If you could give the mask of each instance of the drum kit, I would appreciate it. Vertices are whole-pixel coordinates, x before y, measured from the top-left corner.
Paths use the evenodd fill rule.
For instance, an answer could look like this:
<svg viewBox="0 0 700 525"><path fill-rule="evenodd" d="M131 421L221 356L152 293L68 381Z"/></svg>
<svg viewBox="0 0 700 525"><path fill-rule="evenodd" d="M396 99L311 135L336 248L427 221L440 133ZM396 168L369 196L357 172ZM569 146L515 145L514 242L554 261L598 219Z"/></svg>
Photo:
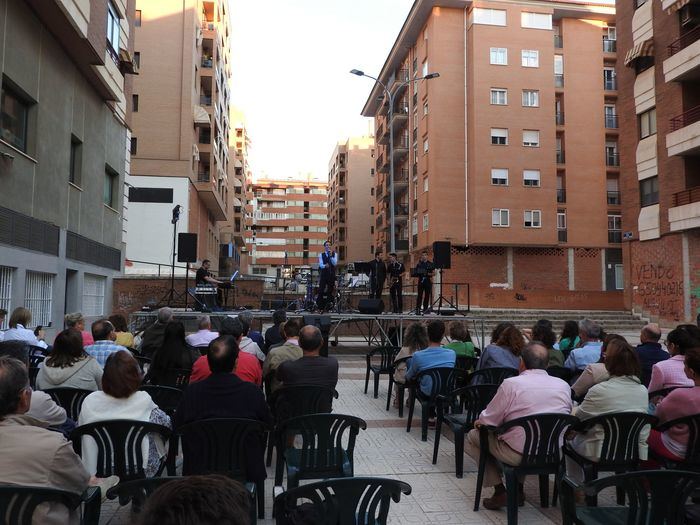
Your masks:
<svg viewBox="0 0 700 525"><path fill-rule="evenodd" d="M351 289L344 281L342 276L338 275L333 291L327 294L318 301L317 299L319 280L319 276L314 274L313 270L309 269L307 272L298 274L298 277L293 281L297 283L297 290L300 285L305 285L306 292L303 297L292 301L287 304L287 310L327 313L347 313L352 312L350 301L350 293Z"/></svg>

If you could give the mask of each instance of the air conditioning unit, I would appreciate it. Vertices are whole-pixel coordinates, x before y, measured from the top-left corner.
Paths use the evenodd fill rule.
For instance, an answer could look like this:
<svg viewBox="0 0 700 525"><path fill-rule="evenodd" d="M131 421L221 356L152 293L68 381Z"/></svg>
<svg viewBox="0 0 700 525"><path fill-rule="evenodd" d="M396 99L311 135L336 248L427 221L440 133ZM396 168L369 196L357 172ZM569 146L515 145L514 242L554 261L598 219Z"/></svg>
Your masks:
<svg viewBox="0 0 700 525"><path fill-rule="evenodd" d="M700 5L691 3L689 3L681 8L679 11L680 22L683 27L690 26L694 26L700 24Z"/></svg>

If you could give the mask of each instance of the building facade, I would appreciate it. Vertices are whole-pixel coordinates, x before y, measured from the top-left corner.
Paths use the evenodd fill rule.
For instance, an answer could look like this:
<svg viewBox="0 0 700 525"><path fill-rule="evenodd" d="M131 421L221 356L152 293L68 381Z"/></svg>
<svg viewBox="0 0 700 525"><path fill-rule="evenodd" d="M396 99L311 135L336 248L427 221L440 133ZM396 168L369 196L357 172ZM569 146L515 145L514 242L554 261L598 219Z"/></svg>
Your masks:
<svg viewBox="0 0 700 525"><path fill-rule="evenodd" d="M133 131L131 139L131 176L127 181L130 185L126 214L128 273L152 272L155 264L170 265L173 249L172 209L179 204L180 214L177 231L197 234L197 260L210 259L214 270L218 268L221 240L220 225L232 221L234 190L229 174L230 156L230 24L227 1L221 0L187 0L183 2L159 2L136 0L135 54L140 66L130 103L133 109Z"/></svg>
<svg viewBox="0 0 700 525"><path fill-rule="evenodd" d="M625 279L630 283L625 296L627 305L665 323L694 322L700 311L700 2L658 1L617 2L619 53L624 58L618 65L620 100L620 125L626 132L620 136L621 172L623 215Z"/></svg>
<svg viewBox="0 0 700 525"><path fill-rule="evenodd" d="M394 161L396 243L399 253L412 262L435 241L451 241L452 268L444 273L445 283L470 283L472 305L554 306L558 297L568 301L600 291L599 300L621 302L622 273L617 104L614 6L575 2L419 0L415 2L379 75L396 102L389 112L389 96L376 84L368 98L362 114L374 117L377 131L376 246L389 244L388 206L390 154ZM439 78L419 80L432 73L439 73ZM391 129L394 135L393 152L389 147Z"/></svg>
<svg viewBox="0 0 700 525"><path fill-rule="evenodd" d="M352 137L338 144L334 150L329 162L328 181L328 238L338 251L338 265L373 259L375 227L374 223L375 197L375 151L374 136Z"/></svg>
<svg viewBox="0 0 700 525"><path fill-rule="evenodd" d="M0 297L0 307L9 311L23 305L33 312L33 325L44 325L50 338L63 328L63 315L68 312L81 311L91 320L111 313L112 280L122 269L122 207L124 175L128 165L128 104L131 89L134 2L125 0L1 0L0 11L0 71L2 75L2 97L0 111Z"/></svg>

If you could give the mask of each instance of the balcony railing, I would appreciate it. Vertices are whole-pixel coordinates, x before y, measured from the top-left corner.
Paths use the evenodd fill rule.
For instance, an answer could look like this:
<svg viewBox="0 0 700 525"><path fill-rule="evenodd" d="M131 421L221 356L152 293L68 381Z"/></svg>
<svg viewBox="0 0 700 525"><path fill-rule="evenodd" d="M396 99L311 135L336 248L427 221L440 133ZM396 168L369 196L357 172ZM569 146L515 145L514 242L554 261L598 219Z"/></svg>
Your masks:
<svg viewBox="0 0 700 525"><path fill-rule="evenodd" d="M613 114L605 114L605 127L608 129L617 129L618 127L618 116Z"/></svg>
<svg viewBox="0 0 700 525"><path fill-rule="evenodd" d="M554 47L558 49L559 49L563 48L563 40L561 35L556 35L555 33L554 38Z"/></svg>
<svg viewBox="0 0 700 525"><path fill-rule="evenodd" d="M568 231L565 229L558 229L558 242L562 243L566 243L567 241L568 235Z"/></svg>
<svg viewBox="0 0 700 525"><path fill-rule="evenodd" d="M603 51L606 53L615 53L616 51L616 40L612 40L603 38Z"/></svg>
<svg viewBox="0 0 700 525"><path fill-rule="evenodd" d="M555 113L555 121L556 125L564 125L565 121L564 114L563 112L559 112Z"/></svg>
<svg viewBox="0 0 700 525"><path fill-rule="evenodd" d="M616 78L604 78L604 90L608 91L612 91L617 90L617 83Z"/></svg>
<svg viewBox="0 0 700 525"><path fill-rule="evenodd" d="M412 237L412 245L414 249L417 247L418 243L418 236L417 234L413 234Z"/></svg>
<svg viewBox="0 0 700 525"><path fill-rule="evenodd" d="M409 81L410 78L408 69L401 69L396 71L396 73L392 83L389 85L389 89L392 91L398 87L402 89L406 86L404 83Z"/></svg>
<svg viewBox="0 0 700 525"><path fill-rule="evenodd" d="M376 218L375 225L378 227L382 225L383 223L383 215L380 215Z"/></svg>
<svg viewBox="0 0 700 525"><path fill-rule="evenodd" d="M394 183L403 183L408 182L408 179L409 173L407 168L403 168L394 173Z"/></svg>
<svg viewBox="0 0 700 525"><path fill-rule="evenodd" d="M199 136L199 143L204 144L211 144L211 132L206 133L202 132L201 132Z"/></svg>
<svg viewBox="0 0 700 525"><path fill-rule="evenodd" d="M409 137L408 135L404 135L403 137L397 138L394 139L394 149L408 149L409 147Z"/></svg>
<svg viewBox="0 0 700 525"><path fill-rule="evenodd" d="M670 119L670 127L671 131L675 131L694 123L700 121L700 105L699 105L677 116Z"/></svg>
<svg viewBox="0 0 700 525"><path fill-rule="evenodd" d="M396 239L395 242L395 246L397 251L406 251L410 248L409 247L408 239Z"/></svg>
<svg viewBox="0 0 700 525"><path fill-rule="evenodd" d="M610 205L620 205L621 203L621 199L620 192L618 191L607 191L607 204Z"/></svg>
<svg viewBox="0 0 700 525"><path fill-rule="evenodd" d="M667 46L668 57L670 57L677 53L681 50L689 46L695 42L700 39L700 25L690 31L684 34L679 38Z"/></svg>
<svg viewBox="0 0 700 525"><path fill-rule="evenodd" d="M565 152L563 151L556 151L556 163L559 164L564 164L565 162Z"/></svg>
<svg viewBox="0 0 700 525"><path fill-rule="evenodd" d="M606 152L606 166L611 167L619 167L619 153Z"/></svg>
<svg viewBox="0 0 700 525"><path fill-rule="evenodd" d="M622 239L622 231L618 230L608 230L608 242L611 243L621 243Z"/></svg>
<svg viewBox="0 0 700 525"><path fill-rule="evenodd" d="M384 187L385 186L381 185L377 187L376 191L376 195L377 199L380 199L382 196L384 192Z"/></svg>
<svg viewBox="0 0 700 525"><path fill-rule="evenodd" d="M212 98L211 96L201 95L200 98L200 104L206 106L211 106L212 104Z"/></svg>
<svg viewBox="0 0 700 525"><path fill-rule="evenodd" d="M395 204L395 215L398 216L404 216L408 215L409 212L408 205Z"/></svg>
<svg viewBox="0 0 700 525"><path fill-rule="evenodd" d="M204 68L212 68L213 66L213 62L212 58L203 57L201 61L201 66Z"/></svg>
<svg viewBox="0 0 700 525"><path fill-rule="evenodd" d="M564 87L564 75L562 74L556 74L554 75L555 81L555 87L561 88Z"/></svg>
<svg viewBox="0 0 700 525"><path fill-rule="evenodd" d="M566 190L564 189L557 189L557 203L566 203Z"/></svg>
<svg viewBox="0 0 700 525"><path fill-rule="evenodd" d="M681 206L686 205L691 203L700 202L700 185L692 188L678 192L673 195L673 207Z"/></svg>
<svg viewBox="0 0 700 525"><path fill-rule="evenodd" d="M211 179L210 170L199 170L198 173L197 181L200 182L209 182Z"/></svg>

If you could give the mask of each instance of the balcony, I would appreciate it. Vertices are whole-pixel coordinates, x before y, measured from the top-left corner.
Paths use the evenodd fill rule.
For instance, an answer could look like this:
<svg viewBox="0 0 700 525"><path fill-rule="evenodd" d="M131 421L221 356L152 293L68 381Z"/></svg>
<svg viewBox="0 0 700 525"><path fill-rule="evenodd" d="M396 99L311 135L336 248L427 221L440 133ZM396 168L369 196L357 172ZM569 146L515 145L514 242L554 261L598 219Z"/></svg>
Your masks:
<svg viewBox="0 0 700 525"><path fill-rule="evenodd" d="M557 126L563 126L565 122L564 113L562 112L559 112L555 113L555 122Z"/></svg>
<svg viewBox="0 0 700 525"><path fill-rule="evenodd" d="M619 153L615 152L606 152L605 156L606 158L606 166L609 167L619 167Z"/></svg>
<svg viewBox="0 0 700 525"><path fill-rule="evenodd" d="M409 111L409 107L407 103L400 103L393 111L391 120L390 125L396 133L396 130L401 128L408 120Z"/></svg>
<svg viewBox="0 0 700 525"><path fill-rule="evenodd" d="M616 42L616 40L606 39L604 37L603 42L603 49L604 53L616 53L617 49Z"/></svg>
<svg viewBox="0 0 700 525"><path fill-rule="evenodd" d="M557 203L566 203L566 190L564 189L557 189Z"/></svg>
<svg viewBox="0 0 700 525"><path fill-rule="evenodd" d="M197 182L210 182L211 178L210 168L206 168L204 169L200 168L198 171L197 176Z"/></svg>
<svg viewBox="0 0 700 525"><path fill-rule="evenodd" d="M673 207L669 208L668 214L671 231L679 231L691 229L700 228L700 185L684 190L673 195Z"/></svg>
<svg viewBox="0 0 700 525"><path fill-rule="evenodd" d="M605 114L605 128L608 129L618 129L618 116L614 114Z"/></svg>
<svg viewBox="0 0 700 525"><path fill-rule="evenodd" d="M389 91L397 93L394 96L396 97L399 92L405 89L410 78L409 69L401 69L396 71L388 87Z"/></svg>
<svg viewBox="0 0 700 525"><path fill-rule="evenodd" d="M666 82L687 80L691 78L697 80L700 72L700 26L698 26L680 36L677 40L671 43L667 48L667 57L663 64L663 70Z"/></svg>
<svg viewBox="0 0 700 525"><path fill-rule="evenodd" d="M414 249L417 248L418 244L418 236L417 234L413 234L412 237L412 245Z"/></svg>
<svg viewBox="0 0 700 525"><path fill-rule="evenodd" d="M557 230L558 234L558 242L563 243L567 243L568 233L567 229L559 229Z"/></svg>
<svg viewBox="0 0 700 525"><path fill-rule="evenodd" d="M563 88L564 86L564 75L562 74L555 74L554 77L555 83L555 87L558 88Z"/></svg>
<svg viewBox="0 0 700 525"><path fill-rule="evenodd" d="M209 95L201 95L200 98L200 105L207 106L212 106L212 97Z"/></svg>
<svg viewBox="0 0 700 525"><path fill-rule="evenodd" d="M555 33L554 38L554 45L555 49L562 49L563 47L563 39L561 35L556 35Z"/></svg>
<svg viewBox="0 0 700 525"><path fill-rule="evenodd" d="M607 191L607 204L610 205L621 205L621 199L620 192L618 191Z"/></svg>
<svg viewBox="0 0 700 525"><path fill-rule="evenodd" d="M378 227L382 226L383 222L383 215L378 215L375 221L375 226Z"/></svg>
<svg viewBox="0 0 700 525"><path fill-rule="evenodd" d="M666 136L666 144L668 151L668 155L696 155L700 154L700 104L682 114L670 119L670 128L671 132Z"/></svg>
<svg viewBox="0 0 700 525"><path fill-rule="evenodd" d="M394 147L392 153L395 162L398 160L400 160L408 155L409 147L409 136L405 135L399 139L395 138L394 141Z"/></svg>
<svg viewBox="0 0 700 525"><path fill-rule="evenodd" d="M604 78L604 90L609 91L613 91L617 90L617 82L615 77L611 78Z"/></svg>
<svg viewBox="0 0 700 525"><path fill-rule="evenodd" d="M376 191L376 199L379 200L381 199L384 192L384 184L377 186Z"/></svg>
<svg viewBox="0 0 700 525"><path fill-rule="evenodd" d="M622 239L622 232L619 230L608 230L608 243L621 243Z"/></svg>
<svg viewBox="0 0 700 525"><path fill-rule="evenodd" d="M211 57L203 56L201 62L201 66L204 68L212 68L213 66L213 60Z"/></svg>
<svg viewBox="0 0 700 525"><path fill-rule="evenodd" d="M396 239L395 242L395 247L397 252L407 252L409 248L409 243L408 239Z"/></svg>
<svg viewBox="0 0 700 525"><path fill-rule="evenodd" d="M408 179L409 173L407 168L402 168L402 169L395 172L394 175L394 184L406 184L408 183Z"/></svg>
<svg viewBox="0 0 700 525"><path fill-rule="evenodd" d="M564 164L565 162L565 152L560 150L556 151L556 163L559 164Z"/></svg>
<svg viewBox="0 0 700 525"><path fill-rule="evenodd" d="M402 217L407 217L409 213L409 210L408 205L404 204L396 204L394 208L395 218Z"/></svg>

